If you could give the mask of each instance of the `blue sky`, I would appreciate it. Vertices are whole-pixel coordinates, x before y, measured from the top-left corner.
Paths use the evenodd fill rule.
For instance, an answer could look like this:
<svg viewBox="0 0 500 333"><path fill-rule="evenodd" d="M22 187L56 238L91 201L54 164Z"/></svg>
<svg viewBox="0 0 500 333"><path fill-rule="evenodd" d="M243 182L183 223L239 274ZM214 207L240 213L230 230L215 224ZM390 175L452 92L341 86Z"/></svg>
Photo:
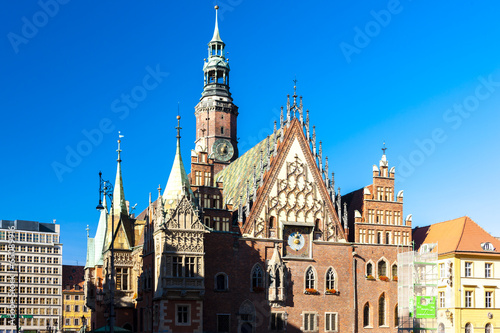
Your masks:
<svg viewBox="0 0 500 333"><path fill-rule="evenodd" d="M304 106L310 110L310 116L341 191L346 193L371 183L371 167L380 160L382 143L386 141L388 161L397 171L397 190L404 190L404 215L411 214L416 227L467 215L497 237L500 233L494 207L498 207L499 165L500 46L499 3L492 1L475 2L387 1L277 1L221 0L219 25L231 65L231 92L239 108L238 131L240 151L245 151L272 131L273 120L279 120L279 109L293 91L293 78L297 78L298 93L304 97ZM0 13L1 56L0 107L2 114L0 181L0 218L61 223L65 264L84 264L87 223L92 237L97 227L98 173L101 169L105 178L114 181L116 166L116 141L119 129L125 136L122 142L123 173L126 199L137 206L137 214L147 206L149 192L156 196L158 184L166 185L175 150L175 127L178 102L182 119L182 153L186 162L194 145L194 108L201 95L203 80L202 66L214 28L214 1L42 1L2 2Z"/></svg>

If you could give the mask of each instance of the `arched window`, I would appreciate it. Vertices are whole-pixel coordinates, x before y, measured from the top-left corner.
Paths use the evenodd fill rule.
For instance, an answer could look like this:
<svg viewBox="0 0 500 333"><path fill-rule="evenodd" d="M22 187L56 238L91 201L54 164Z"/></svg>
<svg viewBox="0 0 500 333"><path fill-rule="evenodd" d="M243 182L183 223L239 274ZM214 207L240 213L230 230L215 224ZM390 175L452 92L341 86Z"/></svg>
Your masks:
<svg viewBox="0 0 500 333"><path fill-rule="evenodd" d="M392 276L393 280L396 280L398 275L398 271L397 264L393 264L392 267Z"/></svg>
<svg viewBox="0 0 500 333"><path fill-rule="evenodd" d="M385 324L385 296L386 295L382 294L379 299L379 304L378 308L379 312L379 326L384 326Z"/></svg>
<svg viewBox="0 0 500 333"><path fill-rule="evenodd" d="M367 262L366 269L366 275L369 276L373 276L373 265L370 261L368 264Z"/></svg>
<svg viewBox="0 0 500 333"><path fill-rule="evenodd" d="M469 323L468 322L465 326L465 333L473 333L472 325Z"/></svg>
<svg viewBox="0 0 500 333"><path fill-rule="evenodd" d="M438 333L445 333L445 327L443 323L440 323L438 326Z"/></svg>
<svg viewBox="0 0 500 333"><path fill-rule="evenodd" d="M382 259L378 264L378 276L387 276L387 267L386 262Z"/></svg>
<svg viewBox="0 0 500 333"><path fill-rule="evenodd" d="M329 268L326 274L326 289L336 289L335 280L335 273L333 269L334 268Z"/></svg>
<svg viewBox="0 0 500 333"><path fill-rule="evenodd" d="M320 219L316 219L315 222L315 231L320 231L321 221Z"/></svg>
<svg viewBox="0 0 500 333"><path fill-rule="evenodd" d="M252 286L252 290L255 291L259 288L263 288L264 287L263 271L260 265L258 264L256 264L253 269L252 272L251 282Z"/></svg>
<svg viewBox="0 0 500 333"><path fill-rule="evenodd" d="M394 326L397 327L399 326L399 318L398 309L398 305L396 304L394 312Z"/></svg>
<svg viewBox="0 0 500 333"><path fill-rule="evenodd" d="M220 291L224 291L228 289L228 279L226 274L224 273L218 273L215 277L215 290Z"/></svg>
<svg viewBox="0 0 500 333"><path fill-rule="evenodd" d="M306 272L305 277L305 285L306 289L316 289L315 279L315 275L314 271L312 267L309 267Z"/></svg>
<svg viewBox="0 0 500 333"><path fill-rule="evenodd" d="M485 333L493 333L493 329L491 323L489 323L485 325Z"/></svg>
<svg viewBox="0 0 500 333"><path fill-rule="evenodd" d="M367 327L370 326L370 310L369 303L366 303L363 310L363 327Z"/></svg>

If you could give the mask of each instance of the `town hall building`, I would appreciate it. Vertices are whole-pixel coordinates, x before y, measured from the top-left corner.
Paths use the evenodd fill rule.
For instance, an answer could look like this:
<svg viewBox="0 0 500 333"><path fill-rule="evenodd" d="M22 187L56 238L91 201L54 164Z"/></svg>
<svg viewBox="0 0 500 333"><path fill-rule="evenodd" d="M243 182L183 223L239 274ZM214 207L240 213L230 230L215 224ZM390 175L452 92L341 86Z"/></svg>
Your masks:
<svg viewBox="0 0 500 333"><path fill-rule="evenodd" d="M105 193L95 238L88 238L85 294L87 306L92 310L91 329L97 329L110 324L135 332L372 332L397 332L398 322L397 286L397 254L411 249L411 216L403 217L403 192L394 190L395 168L390 166L384 149L380 162L372 168L373 183L346 195L335 189L334 180L314 127L309 123L309 113L294 86L272 134L246 152L238 150L237 121L239 112L250 112L237 107L230 92L230 69L226 56L226 45L221 39L216 15L214 34L208 45L209 53L203 67L204 81L202 96L195 108L196 140L188 160L181 157L181 117L177 116L177 147L171 171L164 188L158 187L158 197L149 199L149 206L137 216L130 214L121 169L120 145L118 149L117 172L111 200L107 206ZM190 163L190 174L186 172L185 162Z"/></svg>

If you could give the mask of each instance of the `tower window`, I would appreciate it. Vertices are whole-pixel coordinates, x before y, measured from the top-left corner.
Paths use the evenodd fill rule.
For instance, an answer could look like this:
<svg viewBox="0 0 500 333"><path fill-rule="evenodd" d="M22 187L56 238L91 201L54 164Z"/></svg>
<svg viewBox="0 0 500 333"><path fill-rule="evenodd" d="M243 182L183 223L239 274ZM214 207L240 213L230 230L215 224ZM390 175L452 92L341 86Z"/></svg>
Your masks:
<svg viewBox="0 0 500 333"><path fill-rule="evenodd" d="M221 134L224 134L224 127L221 127Z"/></svg>

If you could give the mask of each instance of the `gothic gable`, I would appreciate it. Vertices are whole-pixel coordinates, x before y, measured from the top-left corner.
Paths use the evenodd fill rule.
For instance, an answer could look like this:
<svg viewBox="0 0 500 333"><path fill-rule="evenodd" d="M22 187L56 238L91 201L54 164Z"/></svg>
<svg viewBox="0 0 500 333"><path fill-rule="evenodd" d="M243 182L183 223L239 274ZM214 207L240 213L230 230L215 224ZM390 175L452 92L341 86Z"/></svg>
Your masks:
<svg viewBox="0 0 500 333"><path fill-rule="evenodd" d="M283 140L277 149L277 154L271 161L270 169L264 176L264 180L258 191L255 202L251 209L243 230L244 234L254 237L269 238L281 238L283 234L283 225L288 224L310 226L314 226L315 238L327 241L345 241L344 232L318 167L298 121L294 119L285 131Z"/></svg>

